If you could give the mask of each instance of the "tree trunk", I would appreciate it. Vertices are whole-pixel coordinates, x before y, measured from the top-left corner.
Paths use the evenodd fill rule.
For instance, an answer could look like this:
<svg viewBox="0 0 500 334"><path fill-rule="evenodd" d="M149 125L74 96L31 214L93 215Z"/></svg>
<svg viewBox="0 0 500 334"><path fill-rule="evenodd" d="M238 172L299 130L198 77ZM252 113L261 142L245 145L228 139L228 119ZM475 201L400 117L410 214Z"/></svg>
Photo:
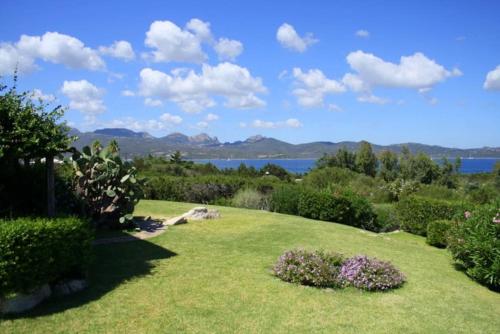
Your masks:
<svg viewBox="0 0 500 334"><path fill-rule="evenodd" d="M50 156L46 157L46 176L47 182L47 215L52 218L55 214L55 195L54 172L54 158L53 156Z"/></svg>

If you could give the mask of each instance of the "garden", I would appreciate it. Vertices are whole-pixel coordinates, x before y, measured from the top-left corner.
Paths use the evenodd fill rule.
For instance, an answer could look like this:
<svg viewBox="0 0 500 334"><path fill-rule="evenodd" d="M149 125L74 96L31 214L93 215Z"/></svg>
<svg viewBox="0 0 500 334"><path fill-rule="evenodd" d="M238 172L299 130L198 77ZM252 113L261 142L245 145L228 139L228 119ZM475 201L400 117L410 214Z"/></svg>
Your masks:
<svg viewBox="0 0 500 334"><path fill-rule="evenodd" d="M319 159L316 167L305 175L295 175L271 163L259 170L242 165L237 169L220 170L210 164L199 165L184 159L180 151L169 157L136 157L131 161L123 161L116 141L104 147L98 142L79 151L71 146L75 138L68 135L69 128L61 121L65 108L53 108L32 98L29 92L18 93L15 86L0 86L0 311L0 331L17 333L76 332L218 332L451 332L476 333L493 332L500 326L500 164L491 174L459 175L460 160L437 163L424 154L382 152L376 155L369 143L363 142L356 153L342 148L336 154ZM201 204L220 211L219 219L188 220L188 224L167 226L163 232L148 240L137 237L141 229L139 216L165 222ZM13 312L12 301L29 296L38 299L27 308ZM127 242L101 242L110 236Z"/></svg>

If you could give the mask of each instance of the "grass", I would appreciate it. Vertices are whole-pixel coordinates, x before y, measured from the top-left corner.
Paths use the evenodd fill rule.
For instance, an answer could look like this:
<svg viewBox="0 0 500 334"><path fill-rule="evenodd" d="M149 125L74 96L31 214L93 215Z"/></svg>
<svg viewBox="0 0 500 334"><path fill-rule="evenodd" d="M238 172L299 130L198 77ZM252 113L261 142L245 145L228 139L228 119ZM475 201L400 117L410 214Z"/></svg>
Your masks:
<svg viewBox="0 0 500 334"><path fill-rule="evenodd" d="M455 269L447 251L426 245L424 238L404 233L395 233L378 235L346 226L265 212L221 207L222 219L194 222L169 228L166 233L150 240L97 246L95 263L90 274L90 288L76 295L47 301L29 313L18 317L0 320L0 333L276 333L496 333L500 327L500 294L493 292L469 279L465 274ZM325 290L288 284L272 276L270 269L278 256L289 248L321 248L351 255L362 253L392 262L406 274L408 281L402 288L386 293L369 293L350 288L342 290ZM135 214L167 217L183 213L195 205L190 204L155 201L141 201Z"/></svg>

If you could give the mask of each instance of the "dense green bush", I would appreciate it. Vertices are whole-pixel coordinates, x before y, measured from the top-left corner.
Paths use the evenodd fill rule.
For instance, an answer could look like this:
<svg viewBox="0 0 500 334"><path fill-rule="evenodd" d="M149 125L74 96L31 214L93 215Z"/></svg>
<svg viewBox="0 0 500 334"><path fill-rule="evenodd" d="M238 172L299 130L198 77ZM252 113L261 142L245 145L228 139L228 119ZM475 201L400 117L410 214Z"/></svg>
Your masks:
<svg viewBox="0 0 500 334"><path fill-rule="evenodd" d="M325 287L338 288L344 285L340 276L340 272L343 261L342 255L335 253L328 253L321 251L309 251L298 249L300 250L291 250L284 253L278 260L273 269L274 274L281 279L287 282L318 287Z"/></svg>
<svg viewBox="0 0 500 334"><path fill-rule="evenodd" d="M427 232L427 224L431 221L444 219L445 220L450 220L458 214L462 214L467 209L471 206L461 202L456 202L426 198L415 196L409 196L411 197L406 197L399 201L396 206L402 229L408 232L419 235L425 236Z"/></svg>
<svg viewBox="0 0 500 334"><path fill-rule="evenodd" d="M465 269L467 274L474 279L496 290L500 290L500 207L498 204L494 205L489 205L480 207L470 213L469 217L463 221L453 225L449 232L448 247L455 261Z"/></svg>
<svg viewBox="0 0 500 334"><path fill-rule="evenodd" d="M348 218L349 220L348 224L357 227L372 231L379 231L380 227L377 223L376 215L372 205L367 198L354 192L350 191L344 191L340 196L350 202L351 209L352 215Z"/></svg>
<svg viewBox="0 0 500 334"><path fill-rule="evenodd" d="M44 284L52 282L62 278L77 278L85 276L91 259L91 246L93 235L87 222L74 218L44 219L34 219L20 218L15 220L5 221L0 221L0 296L4 296L12 293L27 292Z"/></svg>
<svg viewBox="0 0 500 334"><path fill-rule="evenodd" d="M302 191L302 187L298 186L290 185L285 185L278 187L272 192L270 200L270 210L276 212L293 215L299 215L298 206L300 195Z"/></svg>
<svg viewBox="0 0 500 334"><path fill-rule="evenodd" d="M374 204L374 211L376 215L377 223L378 228L379 228L378 232L389 232L394 231L400 228L400 223L394 204Z"/></svg>
<svg viewBox="0 0 500 334"><path fill-rule="evenodd" d="M427 233L426 242L430 245L441 248L446 247L447 243L448 233L453 224L453 221L447 220L435 220L428 223L427 229Z"/></svg>
<svg viewBox="0 0 500 334"><path fill-rule="evenodd" d="M251 188L242 189L237 192L231 201L232 206L243 208L251 209L255 209L266 210L269 208L268 201L267 197L256 190Z"/></svg>
<svg viewBox="0 0 500 334"><path fill-rule="evenodd" d="M325 168L314 169L303 178L303 183L307 186L316 189L323 189L331 187L332 185L337 186L345 186L349 185L350 181L356 178L357 174L354 172L348 169L336 167L323 167Z"/></svg>

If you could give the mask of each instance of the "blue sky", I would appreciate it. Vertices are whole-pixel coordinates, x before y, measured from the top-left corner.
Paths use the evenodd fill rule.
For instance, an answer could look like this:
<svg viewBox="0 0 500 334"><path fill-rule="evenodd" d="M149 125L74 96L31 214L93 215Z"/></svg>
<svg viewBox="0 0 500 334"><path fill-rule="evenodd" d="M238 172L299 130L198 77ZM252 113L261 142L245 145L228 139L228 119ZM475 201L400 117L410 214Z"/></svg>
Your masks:
<svg viewBox="0 0 500 334"><path fill-rule="evenodd" d="M334 1L143 1L139 2L111 1L7 1L2 3L0 41L0 74L8 84L13 69L17 65L20 75L19 88L36 91L35 95L69 107L65 117L70 125L85 131L105 127L126 127L160 136L173 132L192 134L203 132L218 136L221 141L233 141L260 134L296 143L315 141L367 140L379 144L415 142L456 147L500 146L500 1Z"/></svg>

